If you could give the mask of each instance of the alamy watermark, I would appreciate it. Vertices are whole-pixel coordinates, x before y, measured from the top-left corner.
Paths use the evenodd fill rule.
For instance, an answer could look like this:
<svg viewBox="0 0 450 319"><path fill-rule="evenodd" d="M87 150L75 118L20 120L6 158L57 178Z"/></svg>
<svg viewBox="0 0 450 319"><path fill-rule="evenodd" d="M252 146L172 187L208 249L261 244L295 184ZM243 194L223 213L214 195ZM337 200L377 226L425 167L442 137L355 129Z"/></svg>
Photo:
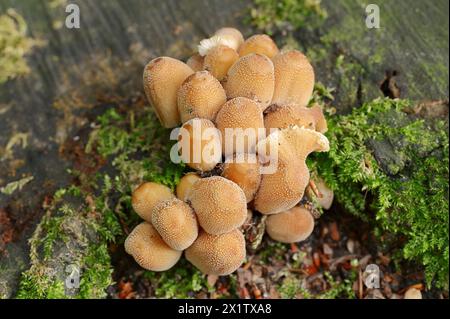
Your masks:
<svg viewBox="0 0 450 319"><path fill-rule="evenodd" d="M366 15L365 23L367 28L372 29L374 28L379 29L380 27L380 10L378 5L374 4L368 4L365 9Z"/></svg>

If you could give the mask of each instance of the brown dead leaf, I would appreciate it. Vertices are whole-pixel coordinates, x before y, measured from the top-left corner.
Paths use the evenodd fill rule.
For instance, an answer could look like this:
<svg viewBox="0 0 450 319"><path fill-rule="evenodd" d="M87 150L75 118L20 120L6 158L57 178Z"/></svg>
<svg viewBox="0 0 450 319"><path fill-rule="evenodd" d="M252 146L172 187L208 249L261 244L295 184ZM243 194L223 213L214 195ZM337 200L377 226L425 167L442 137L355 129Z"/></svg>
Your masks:
<svg viewBox="0 0 450 319"><path fill-rule="evenodd" d="M340 239L340 235L337 224L336 222L331 222L329 226L330 230L330 235L331 239L335 241L339 241Z"/></svg>

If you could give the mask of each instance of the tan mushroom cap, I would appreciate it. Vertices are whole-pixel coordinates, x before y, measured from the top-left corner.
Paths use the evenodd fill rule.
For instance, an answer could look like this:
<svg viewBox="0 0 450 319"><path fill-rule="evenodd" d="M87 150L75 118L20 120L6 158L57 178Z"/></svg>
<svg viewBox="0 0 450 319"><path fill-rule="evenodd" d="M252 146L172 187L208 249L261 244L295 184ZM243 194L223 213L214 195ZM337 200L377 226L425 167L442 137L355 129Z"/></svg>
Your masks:
<svg viewBox="0 0 450 319"><path fill-rule="evenodd" d="M245 97L237 97L226 102L219 111L216 118L216 125L221 133L222 139L222 150L225 156L229 156L237 152L241 153L254 152L255 145L258 141L259 134L264 133L260 131L264 128L264 120L262 111L258 103Z"/></svg>
<svg viewBox="0 0 450 319"><path fill-rule="evenodd" d="M256 53L264 55L271 59L272 58L279 53L279 49L275 43L268 35L262 34L257 34L259 35L254 35L247 39L240 47L238 52L241 57L252 53Z"/></svg>
<svg viewBox="0 0 450 319"><path fill-rule="evenodd" d="M153 209L152 218L152 224L166 244L173 249L182 251L191 245L198 236L198 226L195 214L191 207L184 202L176 198L161 202Z"/></svg>
<svg viewBox="0 0 450 319"><path fill-rule="evenodd" d="M218 275L222 276L231 274L241 266L245 259L246 255L245 244L245 240L243 234L237 229L227 233L219 235L213 235L209 234L204 231L201 231L196 241L185 252L186 259L190 262L202 272L206 274Z"/></svg>
<svg viewBox="0 0 450 319"><path fill-rule="evenodd" d="M150 223L144 222L136 226L126 239L124 244L126 252L131 255L140 266L148 270L155 271L164 271L169 269L175 265L181 257L182 251L178 251L171 248L165 243L156 230Z"/></svg>
<svg viewBox="0 0 450 319"><path fill-rule="evenodd" d="M132 206L136 213L143 219L148 222L151 222L152 210L159 202L167 200L175 197L171 189L161 184L150 182L145 182L135 189L132 195Z"/></svg>
<svg viewBox="0 0 450 319"><path fill-rule="evenodd" d="M243 161L236 160L237 154L233 155L231 160L226 159L223 169L222 176L236 183L244 192L246 199L247 203L252 201L259 187L261 179L260 166L257 156L254 156L254 158L249 157L248 154L243 154Z"/></svg>
<svg viewBox="0 0 450 319"><path fill-rule="evenodd" d="M286 128L293 125L302 126L324 133L327 129L327 123L320 105L316 105L310 108L298 106L299 105L289 104L291 105L276 106L265 115L264 121L267 132L269 132L270 128L280 128L278 129Z"/></svg>
<svg viewBox="0 0 450 319"><path fill-rule="evenodd" d="M216 78L220 81L224 80L230 67L239 59L238 53L233 49L227 46L223 45L219 45L209 50L204 59L204 63L203 65L204 69L208 71Z"/></svg>
<svg viewBox="0 0 450 319"><path fill-rule="evenodd" d="M224 85L228 99L239 97L246 97L260 103L261 110L263 111L269 106L272 99L275 82L273 63L270 59L263 55L257 54L249 54L239 59L228 71L226 83Z"/></svg>
<svg viewBox="0 0 450 319"><path fill-rule="evenodd" d="M212 176L214 177L203 178L197 181L193 186L188 196L188 200L196 213L200 226L208 233L216 235L226 233L241 226L244 222L247 214L246 196L240 187L235 183L229 180L219 176Z"/></svg>
<svg viewBox="0 0 450 319"><path fill-rule="evenodd" d="M422 299L422 294L420 290L416 288L412 287L405 292L404 299Z"/></svg>
<svg viewBox="0 0 450 319"><path fill-rule="evenodd" d="M177 104L177 93L180 86L187 77L193 73L193 70L186 64L178 60L168 57L159 57L149 62L145 67L143 77L145 93L149 101L153 106L162 125L167 128L172 128L180 124L180 119Z"/></svg>
<svg viewBox="0 0 450 319"><path fill-rule="evenodd" d="M305 208L296 206L284 212L277 214L268 216L266 223L266 232L274 240L285 243L293 243L305 240L310 236L314 228L314 219L310 212Z"/></svg>
<svg viewBox="0 0 450 319"><path fill-rule="evenodd" d="M219 81L207 71L198 71L187 78L180 87L177 97L178 109L182 123L197 117L210 120L214 120L218 111L226 101L226 93Z"/></svg>
<svg viewBox="0 0 450 319"><path fill-rule="evenodd" d="M215 32L215 35L228 38L233 39L233 40L235 44L231 47L236 50L241 46L244 41L244 38L242 34L238 29L230 27L225 27L220 29Z"/></svg>
<svg viewBox="0 0 450 319"><path fill-rule="evenodd" d="M305 162L308 155L314 151L329 151L329 144L327 138L321 133L301 127L294 126L289 128L277 131L271 134L257 145L258 155L273 165L277 165L274 174L263 174L259 188L254 201L255 209L264 214L276 214L294 207L300 201L309 182L310 174ZM271 145L278 145L278 151L274 154L270 154L269 150Z"/></svg>
<svg viewBox="0 0 450 319"><path fill-rule="evenodd" d="M204 61L204 57L197 53L193 55L186 61L186 63L194 72L201 71L205 68L203 68Z"/></svg>
<svg viewBox="0 0 450 319"><path fill-rule="evenodd" d="M196 170L203 171L207 171L211 170L221 161L222 151L220 132L210 120L195 118L183 124L178 137L181 159L190 167Z"/></svg>
<svg viewBox="0 0 450 319"><path fill-rule="evenodd" d="M314 177L313 181L320 196L317 196L313 191L309 191L308 193L308 197L312 200L316 201L321 207L327 210L331 207L334 198L334 194L333 190L328 187L323 179L315 177Z"/></svg>
<svg viewBox="0 0 450 319"><path fill-rule="evenodd" d="M176 192L177 198L181 199L179 200L185 201L187 195L190 191L192 187L192 186L196 181L200 179L199 175L193 172L189 172L182 177L176 187Z"/></svg>
<svg viewBox="0 0 450 319"><path fill-rule="evenodd" d="M306 57L300 52L296 50L290 50L279 54L274 57L273 61L275 72L275 87L272 100L272 104L281 105L297 104L300 106L307 106L313 92L315 77L313 68Z"/></svg>

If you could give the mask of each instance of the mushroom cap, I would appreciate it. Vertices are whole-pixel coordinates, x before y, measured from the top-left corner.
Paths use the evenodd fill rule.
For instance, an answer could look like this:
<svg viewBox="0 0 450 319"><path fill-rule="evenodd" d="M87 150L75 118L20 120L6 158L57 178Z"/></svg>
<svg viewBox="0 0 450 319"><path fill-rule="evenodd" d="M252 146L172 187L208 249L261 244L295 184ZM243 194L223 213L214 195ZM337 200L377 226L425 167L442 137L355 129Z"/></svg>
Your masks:
<svg viewBox="0 0 450 319"><path fill-rule="evenodd" d="M234 231L219 235L212 235L205 232L206 231L201 231L197 239L185 252L186 259L205 274L220 275L229 275L241 266L245 259L246 255L245 244L245 240L243 235L238 229L232 230Z"/></svg>
<svg viewBox="0 0 450 319"><path fill-rule="evenodd" d="M212 170L221 160L222 154L222 150L220 133L211 121L206 119L194 118L183 124L178 138L180 149L180 156L184 163L195 170L204 171ZM184 132L189 135L184 136Z"/></svg>
<svg viewBox="0 0 450 319"><path fill-rule="evenodd" d="M264 140L258 143L257 147L258 155L263 158L263 162L268 162L272 165L276 165L276 171L272 174L263 174L261 180L260 186L255 197L254 203L255 209L264 214L276 214L294 207L300 201L309 182L310 174L305 162L308 155L314 151L328 151L329 147L327 138L322 134L315 131L296 126L276 131L272 133ZM269 150L277 145L277 152L271 154Z"/></svg>
<svg viewBox="0 0 450 319"><path fill-rule="evenodd" d="M199 175L193 172L189 172L182 177L176 187L176 192L177 198L185 202L187 194L191 191L192 186L196 181L200 179Z"/></svg>
<svg viewBox="0 0 450 319"><path fill-rule="evenodd" d="M331 207L334 198L334 194L333 190L328 187L323 179L319 178L314 178L314 182L317 189L321 196L321 197L314 195L316 194L308 195L308 197L309 197L313 196L315 200L321 207L327 210Z"/></svg>
<svg viewBox="0 0 450 319"><path fill-rule="evenodd" d="M239 59L238 53L233 49L227 46L223 45L218 45L210 50L204 59L204 69L208 71L216 78L220 81L224 80L230 67Z"/></svg>
<svg viewBox="0 0 450 319"><path fill-rule="evenodd" d="M271 59L272 58L279 53L279 49L275 43L268 35L262 34L258 34L250 37L240 46L239 50L239 54L241 57L252 53L256 53L264 55Z"/></svg>
<svg viewBox="0 0 450 319"><path fill-rule="evenodd" d="M195 214L191 207L184 202L176 198L174 198L159 203L153 210L152 217L152 224L166 244L173 249L182 251L191 245L198 236L198 226Z"/></svg>
<svg viewBox="0 0 450 319"><path fill-rule="evenodd" d="M189 120L197 117L210 120L214 120L218 111L226 101L226 95L225 91L220 83L212 74L207 71L198 71L188 77L179 88L177 97L179 114L182 122L184 123Z"/></svg>
<svg viewBox="0 0 450 319"><path fill-rule="evenodd" d="M422 295L420 290L416 288L412 287L405 292L404 299L422 299Z"/></svg>
<svg viewBox="0 0 450 319"><path fill-rule="evenodd" d="M195 182L188 196L188 200L196 213L199 224L204 230L210 234L216 235L226 233L241 226L244 222L247 214L246 196L240 187L235 183L229 180L219 176L212 176L214 177L203 178Z"/></svg>
<svg viewBox="0 0 450 319"><path fill-rule="evenodd" d="M236 183L244 192L246 199L247 203L252 201L259 187L261 179L260 164L256 156L254 161L249 160L248 154L244 154L244 162L236 161L236 154L232 156L231 161L226 160L223 169L222 176Z"/></svg>
<svg viewBox="0 0 450 319"><path fill-rule="evenodd" d="M193 55L186 61L186 63L194 72L201 71L205 68L203 68L204 61L204 57L197 53Z"/></svg>
<svg viewBox="0 0 450 319"><path fill-rule="evenodd" d="M186 64L178 60L168 57L160 57L150 61L146 66L144 70L143 77L144 87L147 98L154 108L158 118L162 125L167 128L172 128L180 124L180 119L177 104L177 93L180 86L187 77L193 73L193 70Z"/></svg>
<svg viewBox="0 0 450 319"><path fill-rule="evenodd" d="M300 52L296 50L290 50L279 54L274 57L273 60L275 76L275 86L272 100L272 104L280 105L297 104L300 106L307 106L313 92L315 77L313 68L306 57Z"/></svg>
<svg viewBox="0 0 450 319"><path fill-rule="evenodd" d="M310 212L306 208L297 206L286 211L273 215L268 216L266 223L266 232L274 240L285 243L292 243L302 241L310 236L314 228L314 219Z"/></svg>
<svg viewBox="0 0 450 319"><path fill-rule="evenodd" d="M302 126L306 128L316 130L323 133L327 130L327 126L326 121L320 106L316 105L310 108L298 106L299 105L289 104L291 105L276 106L267 113L264 118L264 121L267 132L269 132L270 128L280 128L278 129L286 128L293 125Z"/></svg>
<svg viewBox="0 0 450 319"><path fill-rule="evenodd" d="M165 200L170 199L175 197L171 189L161 184L150 182L145 182L135 189L132 195L132 206L136 213L143 219L148 222L151 222L153 208L160 202Z"/></svg>
<svg viewBox="0 0 450 319"><path fill-rule="evenodd" d="M231 38L234 40L235 44L232 48L236 50L241 46L244 41L244 38L242 34L238 29L230 27L223 27L225 28L221 28L215 32L215 35L224 37L223 36Z"/></svg>
<svg viewBox="0 0 450 319"><path fill-rule="evenodd" d="M228 99L239 97L246 97L260 103L261 110L263 111L269 106L272 99L275 82L273 63L270 59L263 55L257 54L250 54L240 58L234 63L228 71L226 83L224 85Z"/></svg>
<svg viewBox="0 0 450 319"><path fill-rule="evenodd" d="M131 255L140 266L148 270L155 271L164 271L169 269L177 263L181 256L182 252L172 249L166 244L153 226L147 222L143 222L136 226L126 239L124 244L126 252Z"/></svg>
<svg viewBox="0 0 450 319"><path fill-rule="evenodd" d="M221 133L222 139L222 150L226 157L237 152L242 153L249 152L253 152L259 136L260 130L264 128L264 121L263 114L260 107L257 102L244 97L237 97L226 102L219 111L216 118L216 125ZM226 130L230 133L236 133L229 137L226 134ZM242 146L238 148L237 141L242 141Z"/></svg>

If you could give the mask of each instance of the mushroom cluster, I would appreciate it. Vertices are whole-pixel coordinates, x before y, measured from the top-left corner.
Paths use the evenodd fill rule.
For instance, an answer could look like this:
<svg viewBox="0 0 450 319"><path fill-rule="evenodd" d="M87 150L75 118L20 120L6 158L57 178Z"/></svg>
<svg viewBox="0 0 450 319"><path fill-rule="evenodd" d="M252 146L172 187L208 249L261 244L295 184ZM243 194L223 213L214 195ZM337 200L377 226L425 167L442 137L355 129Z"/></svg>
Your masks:
<svg viewBox="0 0 450 319"><path fill-rule="evenodd" d="M182 161L193 170L182 177L174 194L168 187L150 182L143 183L132 194L132 207L144 221L131 232L125 242L125 250L144 268L154 271L164 271L176 264L184 250L186 259L205 274L228 275L241 266L246 257L246 245L242 227L253 211L267 216L265 220L267 234L276 241L291 243L305 240L313 231L314 219L308 208L300 203L304 196L318 195L315 201L327 209L331 205L332 193L323 198L317 187L328 190L322 180L314 184L306 164L309 153L329 151L329 144L325 135L327 124L320 105L309 106L315 79L313 67L302 53L296 50L280 51L274 41L267 35L254 35L245 40L240 31L233 28L221 28L211 37L200 42L197 53L184 62L168 57L160 57L148 62L143 75L145 92L162 125L167 128L181 127L178 136L178 153ZM238 141L235 134L229 133L240 130L250 134ZM272 172L263 171L272 165ZM311 184L315 185L313 190L309 189Z"/></svg>

